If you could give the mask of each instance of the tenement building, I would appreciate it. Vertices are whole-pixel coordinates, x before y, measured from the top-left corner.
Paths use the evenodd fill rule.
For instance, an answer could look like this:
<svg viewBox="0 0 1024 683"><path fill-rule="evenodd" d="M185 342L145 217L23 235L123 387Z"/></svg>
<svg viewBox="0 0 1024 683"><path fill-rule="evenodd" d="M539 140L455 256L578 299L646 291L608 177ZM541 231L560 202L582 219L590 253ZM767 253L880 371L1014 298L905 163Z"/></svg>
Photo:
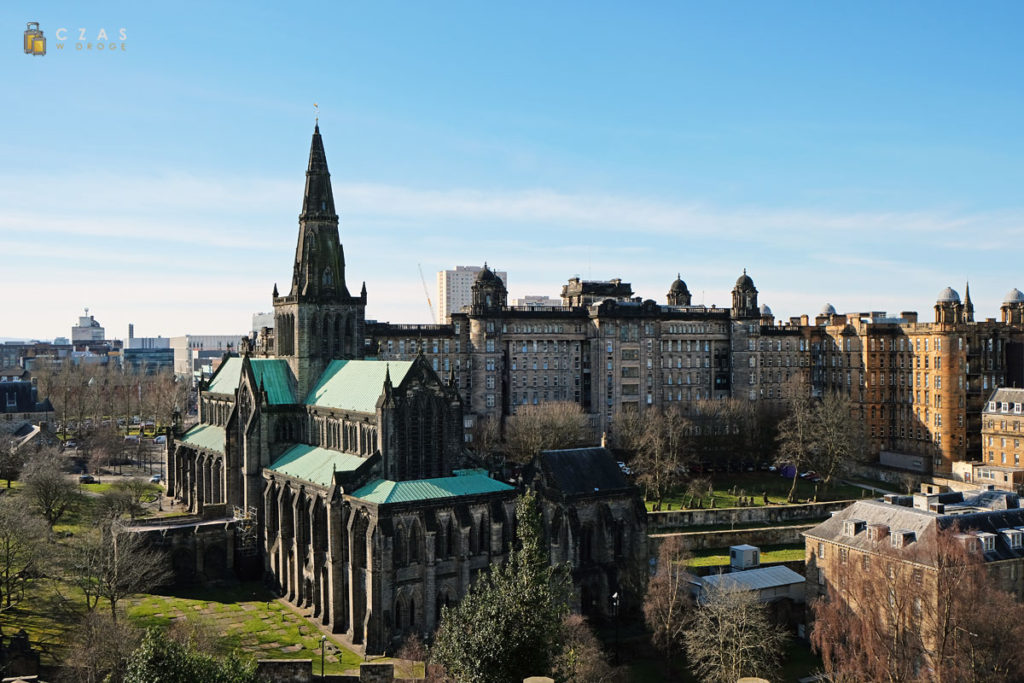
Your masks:
<svg viewBox="0 0 1024 683"><path fill-rule="evenodd" d="M982 415L982 429L981 433L983 453L982 461L986 464L1018 468L1022 466L1022 455L1024 455L1022 424L1024 420L1024 388L1000 388L993 391L984 408Z"/></svg>
<svg viewBox="0 0 1024 683"><path fill-rule="evenodd" d="M318 126L313 134L290 289L273 293L274 329L261 328L254 341L243 340L241 355L226 358L208 382L200 385L199 423L175 439L167 463L167 491L190 512L206 519L236 517L255 530L255 550L265 572L289 600L369 654L390 651L409 633L428 634L437 626L441 607L461 599L477 576L493 564L505 561L513 544L516 489L475 468L464 450L464 403L457 382L470 389L472 348L488 349L492 332L483 318L462 316L450 326L417 328L406 335L378 341L395 349L367 358L366 286L353 296L345 281L345 261L325 153ZM609 614L613 592L631 598L619 573L646 562L645 512L636 489L625 482L610 453L600 448L539 454L526 483L537 489L554 562L570 562L576 584L575 607L586 612ZM473 291L482 312L504 307L504 284L486 268ZM554 345L557 332L546 339L567 372L570 358L581 358L580 345ZM183 553L175 555L178 576L202 574ZM505 363L497 350L480 353L481 375L492 364ZM571 389L573 375L566 372L559 388ZM479 399L486 404L486 380L481 378ZM445 335L427 336L431 329L444 329Z"/></svg>
<svg viewBox="0 0 1024 683"><path fill-rule="evenodd" d="M467 407L466 428L483 419L504 419L522 406L552 401L576 401L590 417L595 430L609 432L617 411L678 408L688 415L699 412L704 401L728 398L782 405L787 385L800 377L815 395L834 390L849 395L868 430L872 453L901 466L920 471L950 472L953 461L982 458L981 410L994 387L1024 385L1024 295L1013 289L1002 306L1002 320L976 321L968 288L963 301L953 288L943 289L935 304L933 322L919 321L916 311L890 316L878 311L839 314L829 303L812 319L805 315L778 322L767 305L758 306L758 290L745 271L735 283L730 308L694 306L687 285L678 277L670 284L665 304L634 297L631 285L618 279L600 282L571 279L562 289L562 306L508 306L505 285L484 265L473 284L471 303L444 325L397 325L368 321L366 332L372 352L382 359L410 359L421 353L435 371L451 375Z"/></svg>

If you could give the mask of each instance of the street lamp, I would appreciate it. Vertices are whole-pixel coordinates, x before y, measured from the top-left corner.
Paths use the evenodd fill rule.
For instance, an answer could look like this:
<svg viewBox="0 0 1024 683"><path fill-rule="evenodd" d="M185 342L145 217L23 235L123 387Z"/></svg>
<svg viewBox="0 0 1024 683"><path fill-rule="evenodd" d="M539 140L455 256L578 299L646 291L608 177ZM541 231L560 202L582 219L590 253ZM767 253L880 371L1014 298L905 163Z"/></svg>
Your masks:
<svg viewBox="0 0 1024 683"><path fill-rule="evenodd" d="M613 615L615 626L615 661L617 665L619 662L619 621L618 617L619 613L619 595L617 591L611 595L613 610Z"/></svg>
<svg viewBox="0 0 1024 683"><path fill-rule="evenodd" d="M326 635L321 635L320 641L321 647L321 680L325 680L324 666L324 662L326 643L327 639Z"/></svg>

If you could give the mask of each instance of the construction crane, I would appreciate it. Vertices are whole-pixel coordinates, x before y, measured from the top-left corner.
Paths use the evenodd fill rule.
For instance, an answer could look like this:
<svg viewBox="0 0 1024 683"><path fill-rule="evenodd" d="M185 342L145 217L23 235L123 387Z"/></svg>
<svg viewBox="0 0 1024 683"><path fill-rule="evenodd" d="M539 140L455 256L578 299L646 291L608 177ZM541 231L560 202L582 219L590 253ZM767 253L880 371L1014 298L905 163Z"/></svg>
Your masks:
<svg viewBox="0 0 1024 683"><path fill-rule="evenodd" d="M433 307L429 294L429 290L423 273L421 264L418 264L419 272L424 291L430 311L431 318L431 322L437 322Z"/></svg>

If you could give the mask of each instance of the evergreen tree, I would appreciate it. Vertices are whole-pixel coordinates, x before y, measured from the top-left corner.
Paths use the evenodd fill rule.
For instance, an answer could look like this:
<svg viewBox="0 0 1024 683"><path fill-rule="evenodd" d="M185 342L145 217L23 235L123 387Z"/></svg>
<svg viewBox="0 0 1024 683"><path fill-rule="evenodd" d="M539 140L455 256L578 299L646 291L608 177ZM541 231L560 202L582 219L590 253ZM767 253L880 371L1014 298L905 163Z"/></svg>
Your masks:
<svg viewBox="0 0 1024 683"><path fill-rule="evenodd" d="M166 637L159 629L151 628L146 633L141 643L131 656L124 683L198 683L256 683L255 662L244 662L232 655L222 660Z"/></svg>
<svg viewBox="0 0 1024 683"><path fill-rule="evenodd" d="M551 671L562 646L563 620L568 611L569 576L566 567L550 567L544 547L540 515L535 496L528 492L516 501L517 547L506 564L481 575L459 605L444 608L431 659L444 667L448 675L456 680L477 683L501 683L521 680L532 675L543 675Z"/></svg>

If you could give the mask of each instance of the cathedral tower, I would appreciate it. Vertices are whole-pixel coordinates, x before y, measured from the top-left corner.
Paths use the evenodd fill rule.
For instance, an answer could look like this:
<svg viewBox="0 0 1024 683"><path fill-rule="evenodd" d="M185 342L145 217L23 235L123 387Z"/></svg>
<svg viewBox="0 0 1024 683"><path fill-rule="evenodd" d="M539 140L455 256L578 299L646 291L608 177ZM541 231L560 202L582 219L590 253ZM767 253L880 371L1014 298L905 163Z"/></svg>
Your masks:
<svg viewBox="0 0 1024 683"><path fill-rule="evenodd" d="M366 297L365 284L359 297L352 296L346 286L344 253L339 237L338 221L323 143L317 124L312 137L290 292L280 297L275 284L273 303L275 315L276 356L287 360L297 380L300 399L304 399L332 359L355 359L363 357L363 344Z"/></svg>

